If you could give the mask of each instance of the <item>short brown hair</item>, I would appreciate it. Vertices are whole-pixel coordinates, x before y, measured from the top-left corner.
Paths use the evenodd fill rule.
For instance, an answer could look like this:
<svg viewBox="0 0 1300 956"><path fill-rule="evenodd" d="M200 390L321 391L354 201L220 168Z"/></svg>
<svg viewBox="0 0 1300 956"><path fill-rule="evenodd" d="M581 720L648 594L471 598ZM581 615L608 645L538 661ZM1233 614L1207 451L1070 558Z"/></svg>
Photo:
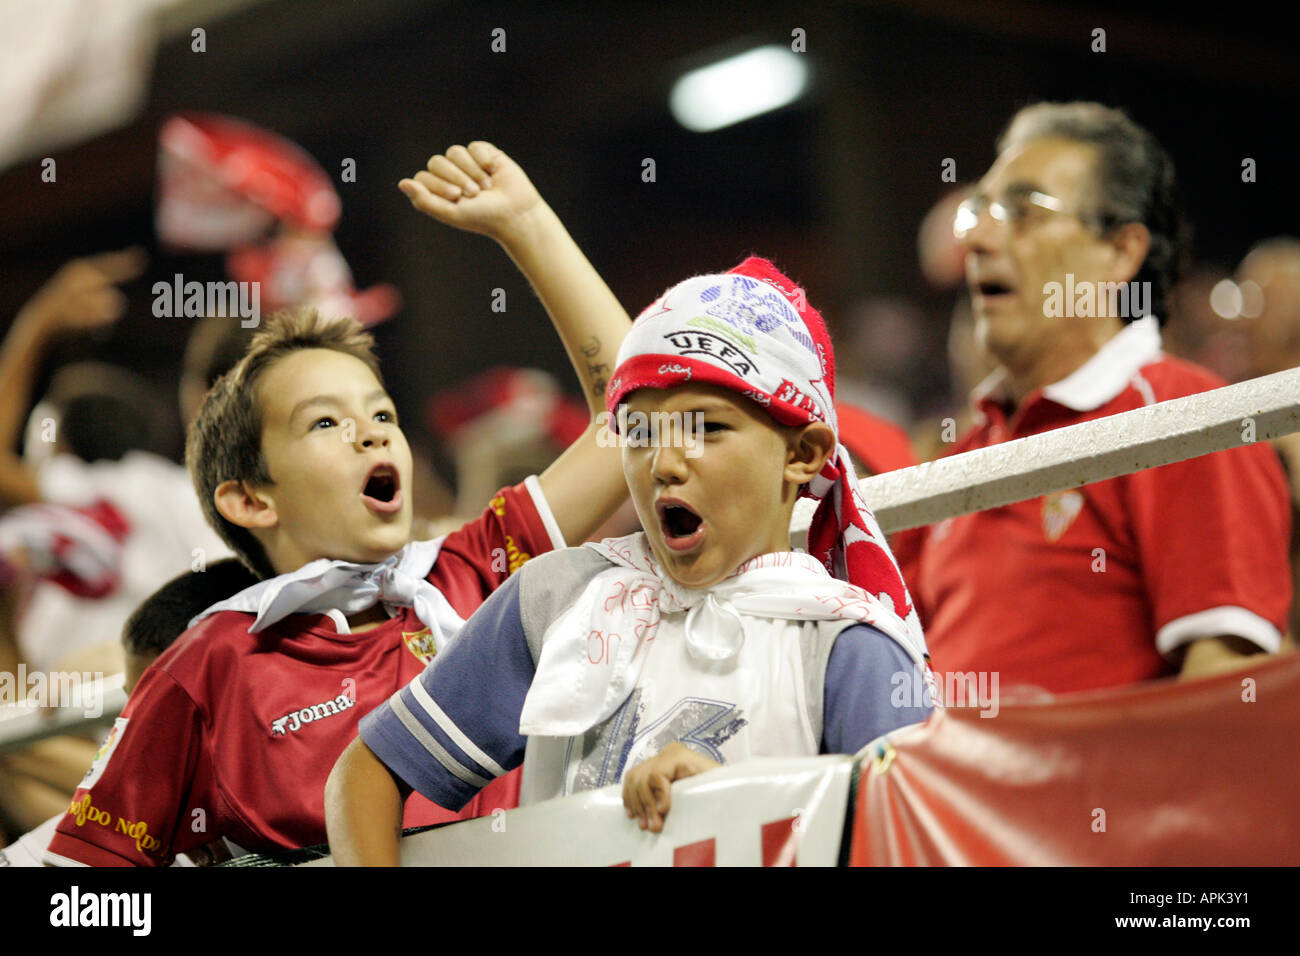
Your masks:
<svg viewBox="0 0 1300 956"><path fill-rule="evenodd" d="M364 362L382 384L373 338L355 319L326 319L310 308L291 312L280 312L267 319L238 363L208 390L199 413L189 429L186 446L186 463L207 521L249 569L262 578L277 575L264 549L250 531L227 520L216 508L214 493L224 481L233 480L263 485L273 483L262 448L262 410L256 394L260 377L278 360L301 349L329 349L350 355Z"/></svg>

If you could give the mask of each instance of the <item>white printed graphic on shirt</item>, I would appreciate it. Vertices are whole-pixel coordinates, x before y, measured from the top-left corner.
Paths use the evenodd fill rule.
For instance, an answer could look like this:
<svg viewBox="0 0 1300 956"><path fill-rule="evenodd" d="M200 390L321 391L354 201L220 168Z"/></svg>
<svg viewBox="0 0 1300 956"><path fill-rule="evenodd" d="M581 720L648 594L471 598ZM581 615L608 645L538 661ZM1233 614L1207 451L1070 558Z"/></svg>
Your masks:
<svg viewBox="0 0 1300 956"><path fill-rule="evenodd" d="M665 614L635 689L611 717L582 734L553 740L560 743L561 773L557 782L565 795L619 782L629 769L654 756L675 740L720 763L733 763L757 756L818 753L820 742L813 723L820 724L820 716L810 713L804 688L805 641L830 641L816 622L765 621L752 624L755 628L736 657L724 664L698 659L688 649L683 628L685 613ZM549 738L530 738L530 746L536 747ZM529 776L526 756L525 777Z"/></svg>

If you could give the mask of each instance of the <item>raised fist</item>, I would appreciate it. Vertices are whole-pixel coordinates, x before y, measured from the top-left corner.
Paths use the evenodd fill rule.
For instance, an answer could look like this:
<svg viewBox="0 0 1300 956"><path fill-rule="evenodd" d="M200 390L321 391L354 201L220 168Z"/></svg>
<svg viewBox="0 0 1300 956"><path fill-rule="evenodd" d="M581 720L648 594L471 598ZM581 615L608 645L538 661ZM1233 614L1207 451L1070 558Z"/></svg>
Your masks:
<svg viewBox="0 0 1300 956"><path fill-rule="evenodd" d="M501 240L526 217L542 204L541 197L521 168L503 152L487 142L474 141L468 147L456 145L430 159L425 170L399 182L399 187L417 209L445 224Z"/></svg>

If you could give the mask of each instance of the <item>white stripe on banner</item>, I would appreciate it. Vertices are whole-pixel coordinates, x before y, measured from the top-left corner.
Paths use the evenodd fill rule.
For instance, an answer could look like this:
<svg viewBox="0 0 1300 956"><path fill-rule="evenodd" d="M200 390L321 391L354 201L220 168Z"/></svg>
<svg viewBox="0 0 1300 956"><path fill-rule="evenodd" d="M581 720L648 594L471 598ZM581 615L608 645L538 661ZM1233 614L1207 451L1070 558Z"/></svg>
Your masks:
<svg viewBox="0 0 1300 956"><path fill-rule="evenodd" d="M672 805L660 834L644 831L625 814L619 785L560 798L417 834L402 840L402 865L563 866L756 866L767 865L836 866L845 822L853 757L844 754L802 758L758 758L704 773L672 784ZM301 865L332 866L327 858Z"/></svg>

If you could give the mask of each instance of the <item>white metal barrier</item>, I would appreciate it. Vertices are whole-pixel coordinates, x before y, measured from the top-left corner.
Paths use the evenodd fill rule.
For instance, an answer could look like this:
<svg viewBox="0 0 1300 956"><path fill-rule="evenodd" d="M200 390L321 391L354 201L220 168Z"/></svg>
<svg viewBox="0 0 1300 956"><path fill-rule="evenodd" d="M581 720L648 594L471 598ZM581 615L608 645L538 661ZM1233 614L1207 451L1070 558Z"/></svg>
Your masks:
<svg viewBox="0 0 1300 956"><path fill-rule="evenodd" d="M25 701L15 702L0 708L0 753L19 749L35 741L64 733L88 733L97 727L112 724L125 705L127 696L124 687L124 675L117 674L104 677L89 686L82 685L78 689L80 699L75 704L46 708L38 702ZM49 683L49 675L42 674L45 683ZM15 686L26 681L13 680Z"/></svg>
<svg viewBox="0 0 1300 956"><path fill-rule="evenodd" d="M867 478L859 484L883 531L890 533L1079 486L1300 431L1300 368L1283 372L982 449ZM792 525L792 538L806 540L807 527L816 503L806 500L799 502Z"/></svg>
<svg viewBox="0 0 1300 956"><path fill-rule="evenodd" d="M860 485L883 530L890 533L1138 471L1300 431L1300 368L1225 387L864 479ZM112 721L126 700L119 683L116 696L106 696L99 718L86 718L83 707L47 715L25 711L0 720L0 753L45 737ZM791 529L793 543L803 547L815 503L804 500L797 505Z"/></svg>

